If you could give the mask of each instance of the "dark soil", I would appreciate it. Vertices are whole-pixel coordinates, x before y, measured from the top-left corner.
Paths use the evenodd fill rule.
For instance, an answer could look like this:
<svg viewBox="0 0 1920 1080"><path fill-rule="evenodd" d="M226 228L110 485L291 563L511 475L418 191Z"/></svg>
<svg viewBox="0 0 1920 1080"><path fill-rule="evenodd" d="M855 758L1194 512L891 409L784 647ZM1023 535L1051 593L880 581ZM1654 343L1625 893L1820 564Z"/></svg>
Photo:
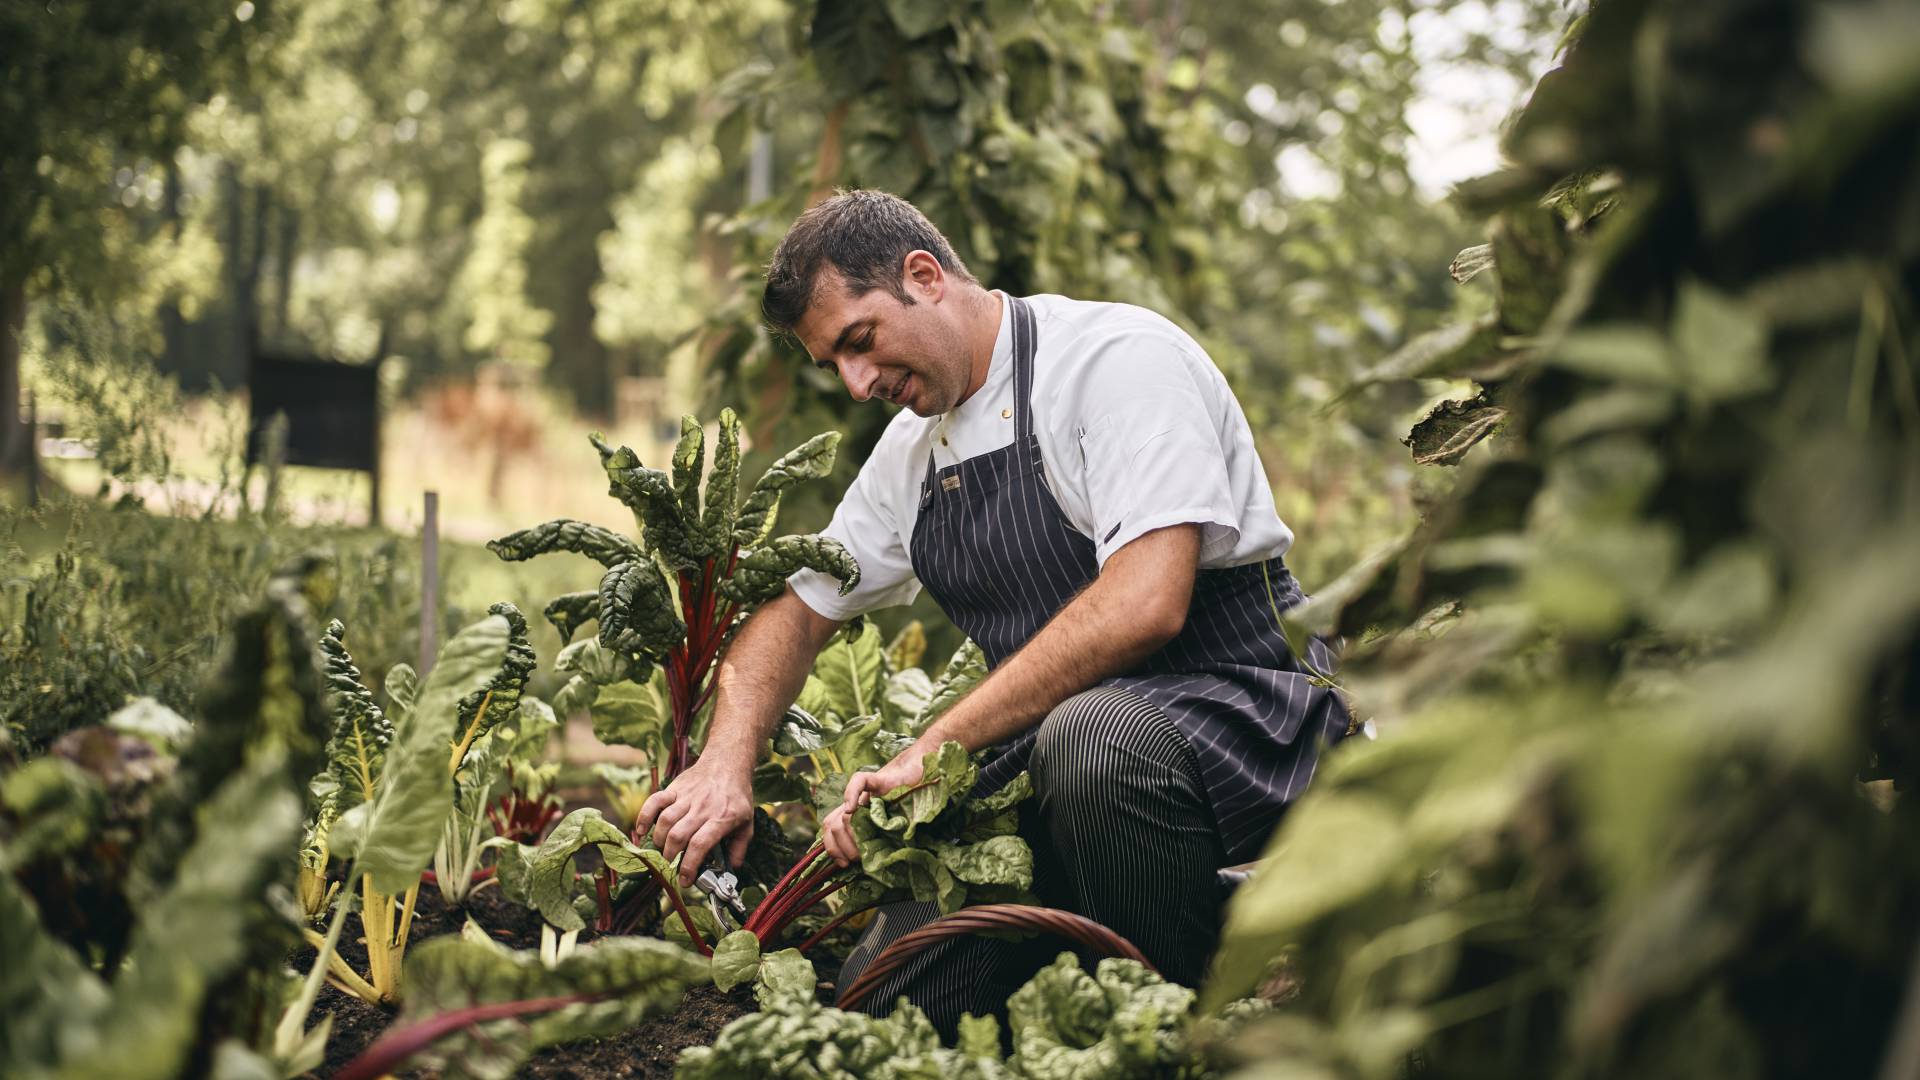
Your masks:
<svg viewBox="0 0 1920 1080"><path fill-rule="evenodd" d="M708 985L690 990L679 1009L615 1036L547 1048L523 1065L518 1075L543 1078L670 1077L681 1049L711 1043L725 1024L755 1008L750 987L740 987L725 995ZM409 935L410 946L441 934L459 933L468 916L504 944L525 950L539 947L541 920L536 912L504 900L492 886L470 896L464 909L447 904L433 886L422 885ZM313 1012L313 1020L330 1013L334 1019L323 1066L309 1076L320 1078L332 1075L383 1034L394 1016L391 1010L370 1005L327 985L322 987ZM366 971L366 952L358 914L348 915L338 952L356 971ZM315 950L303 947L290 958L297 971L309 970ZM399 1076L433 1077L429 1070L402 1070ZM582 944L598 936L588 928L578 938Z"/></svg>

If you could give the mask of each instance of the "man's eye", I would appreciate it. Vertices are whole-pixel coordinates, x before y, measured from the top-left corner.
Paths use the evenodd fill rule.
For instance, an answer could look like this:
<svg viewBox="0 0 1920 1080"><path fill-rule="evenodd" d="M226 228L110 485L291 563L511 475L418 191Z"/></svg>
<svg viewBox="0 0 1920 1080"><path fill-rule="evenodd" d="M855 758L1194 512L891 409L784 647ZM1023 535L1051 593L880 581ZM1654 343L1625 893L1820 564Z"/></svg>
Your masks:
<svg viewBox="0 0 1920 1080"><path fill-rule="evenodd" d="M873 337L871 333L862 336L858 341L854 342L852 347L857 350L863 352L871 348Z"/></svg>

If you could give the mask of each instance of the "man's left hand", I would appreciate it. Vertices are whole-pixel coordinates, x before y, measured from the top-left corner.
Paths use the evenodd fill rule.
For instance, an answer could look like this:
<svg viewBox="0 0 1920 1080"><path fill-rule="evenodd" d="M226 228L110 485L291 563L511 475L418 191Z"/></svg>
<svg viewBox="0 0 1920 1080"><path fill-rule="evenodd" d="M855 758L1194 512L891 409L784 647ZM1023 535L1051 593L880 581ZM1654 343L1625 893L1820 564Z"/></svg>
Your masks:
<svg viewBox="0 0 1920 1080"><path fill-rule="evenodd" d="M821 837L826 850L843 866L858 860L859 854L850 826L851 815L855 809L866 804L873 795L883 795L898 787L919 783L924 775L923 757L928 751L916 743L877 770L855 773L849 777L841 805L833 809L821 822Z"/></svg>

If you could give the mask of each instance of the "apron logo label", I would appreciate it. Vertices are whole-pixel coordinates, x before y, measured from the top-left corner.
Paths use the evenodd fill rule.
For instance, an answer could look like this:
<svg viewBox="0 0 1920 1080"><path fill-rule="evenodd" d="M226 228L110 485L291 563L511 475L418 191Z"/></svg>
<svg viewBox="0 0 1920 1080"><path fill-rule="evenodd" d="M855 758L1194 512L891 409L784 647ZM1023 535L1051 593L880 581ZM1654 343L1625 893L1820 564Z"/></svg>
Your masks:
<svg viewBox="0 0 1920 1080"><path fill-rule="evenodd" d="M958 475L954 475L943 478L941 482L942 489L949 492L958 490L961 486L961 479Z"/></svg>

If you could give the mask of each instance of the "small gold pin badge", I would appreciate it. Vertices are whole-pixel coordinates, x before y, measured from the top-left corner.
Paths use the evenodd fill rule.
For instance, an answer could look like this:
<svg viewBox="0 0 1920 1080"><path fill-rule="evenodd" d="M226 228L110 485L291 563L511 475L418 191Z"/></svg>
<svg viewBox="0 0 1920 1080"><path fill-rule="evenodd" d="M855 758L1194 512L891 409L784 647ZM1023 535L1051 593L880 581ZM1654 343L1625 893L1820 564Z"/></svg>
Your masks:
<svg viewBox="0 0 1920 1080"><path fill-rule="evenodd" d="M953 475L942 478L942 489L948 491L957 491L961 486L961 478L957 475Z"/></svg>

